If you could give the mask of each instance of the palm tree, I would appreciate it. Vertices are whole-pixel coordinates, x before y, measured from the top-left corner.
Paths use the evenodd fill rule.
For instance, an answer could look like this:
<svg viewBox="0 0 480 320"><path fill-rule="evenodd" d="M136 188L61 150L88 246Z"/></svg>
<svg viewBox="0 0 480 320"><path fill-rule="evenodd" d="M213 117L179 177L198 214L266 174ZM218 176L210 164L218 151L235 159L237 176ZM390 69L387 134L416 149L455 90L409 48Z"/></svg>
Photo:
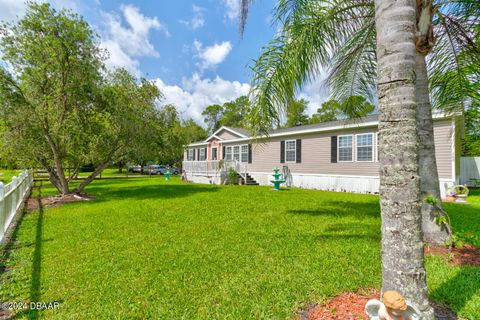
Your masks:
<svg viewBox="0 0 480 320"><path fill-rule="evenodd" d="M400 292L417 306L425 319L434 319L433 310L429 304L425 270L421 223L420 183L418 155L419 141L417 134L416 71L417 65L415 39L415 9L413 1L375 0L376 13L375 20L377 39L377 57L378 69L377 82L380 117L379 121L380 143L380 184L382 227L382 291L395 290Z"/></svg>
<svg viewBox="0 0 480 320"><path fill-rule="evenodd" d="M331 65L328 83L336 99L343 100L352 95L368 96L371 102L375 101L376 71L375 10L373 0L331 0L327 1L293 0L281 0L275 10L275 19L283 25L282 32L264 48L253 69L252 94L255 109L253 121L253 126L261 130L270 127L269 122L282 113L288 103L299 89L319 72L321 68ZM439 181L434 148L432 110L429 97L426 59L426 55L433 49L429 62L430 72L435 75L453 70L453 82L463 84L469 81L469 75L462 71L458 59L454 59L461 47L471 47L472 56L478 56L478 49L470 39L475 25L478 21L479 5L473 0L451 0L440 3L447 9L439 10L440 4L427 3L425 10L418 10L416 28L420 35L417 39L417 77L418 133L420 137L420 167L422 198L430 194L440 200ZM424 240L432 244L442 244L448 239L448 232L434 222L434 208L424 203L422 209ZM446 97L452 95L443 95L446 85L439 86L435 81L432 85L435 104L451 111L455 105L462 105L466 97L478 96L477 92L467 86L455 86L462 90L456 101L446 101ZM242 9L240 16L240 30L243 30L250 1L242 1ZM433 47L433 28L438 36L438 45Z"/></svg>

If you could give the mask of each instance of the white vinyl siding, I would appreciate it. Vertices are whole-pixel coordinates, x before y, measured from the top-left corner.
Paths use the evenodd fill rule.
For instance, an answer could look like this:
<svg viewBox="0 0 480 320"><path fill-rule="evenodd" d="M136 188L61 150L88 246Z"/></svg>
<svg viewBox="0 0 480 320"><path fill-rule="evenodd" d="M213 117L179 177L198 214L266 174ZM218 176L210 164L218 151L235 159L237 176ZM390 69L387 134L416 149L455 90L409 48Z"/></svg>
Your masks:
<svg viewBox="0 0 480 320"><path fill-rule="evenodd" d="M343 136L338 136L338 161L341 162L352 162L353 160L353 135L345 135Z"/></svg>
<svg viewBox="0 0 480 320"><path fill-rule="evenodd" d="M373 161L373 133L367 133L365 134L358 134L354 137L356 137L356 161L369 161L369 162Z"/></svg>
<svg viewBox="0 0 480 320"><path fill-rule="evenodd" d="M296 162L296 140L286 140L285 143L285 161L288 162Z"/></svg>

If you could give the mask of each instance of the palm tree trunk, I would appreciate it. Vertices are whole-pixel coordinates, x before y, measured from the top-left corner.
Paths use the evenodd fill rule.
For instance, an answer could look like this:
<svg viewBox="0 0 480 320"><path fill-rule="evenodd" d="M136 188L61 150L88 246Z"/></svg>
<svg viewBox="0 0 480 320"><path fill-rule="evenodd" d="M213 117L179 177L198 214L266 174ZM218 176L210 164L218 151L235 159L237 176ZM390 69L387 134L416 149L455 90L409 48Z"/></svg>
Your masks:
<svg viewBox="0 0 480 320"><path fill-rule="evenodd" d="M415 91L416 50L415 45L416 8L414 0L375 0L377 40L378 88L380 119L379 127L380 133L380 186L382 226L382 291L395 290L399 292L422 312L424 319L434 319L433 310L429 304L424 261L421 210L419 169L418 155L419 147L416 122L417 110Z"/></svg>
<svg viewBox="0 0 480 320"><path fill-rule="evenodd" d="M438 204L441 206L441 198L438 173L435 152L434 135L431 103L430 102L427 69L425 55L417 53L416 58L416 99L418 111L417 114L417 124L420 143L419 155L421 199L423 199L430 194L439 200ZM440 245L445 243L449 237L447 230L434 221L434 207L422 201L422 222L423 238L425 242L434 245Z"/></svg>

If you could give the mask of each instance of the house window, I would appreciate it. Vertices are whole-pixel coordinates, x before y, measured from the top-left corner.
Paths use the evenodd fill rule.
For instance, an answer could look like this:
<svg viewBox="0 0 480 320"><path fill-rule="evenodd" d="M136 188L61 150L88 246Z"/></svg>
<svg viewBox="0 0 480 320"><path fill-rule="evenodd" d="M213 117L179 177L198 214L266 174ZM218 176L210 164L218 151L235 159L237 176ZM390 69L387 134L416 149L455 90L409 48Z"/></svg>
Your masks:
<svg viewBox="0 0 480 320"><path fill-rule="evenodd" d="M248 162L248 145L242 145L241 148L241 162Z"/></svg>
<svg viewBox="0 0 480 320"><path fill-rule="evenodd" d="M349 162L353 161L353 136L351 135L346 135L344 136L339 136L338 139L338 161L341 162Z"/></svg>
<svg viewBox="0 0 480 320"><path fill-rule="evenodd" d="M296 162L296 140L286 140L285 143L285 158L286 162Z"/></svg>
<svg viewBox="0 0 480 320"><path fill-rule="evenodd" d="M205 161L206 159L206 148L201 148L199 152L200 152L199 155L199 161Z"/></svg>
<svg viewBox="0 0 480 320"><path fill-rule="evenodd" d="M233 149L233 159L239 161L240 161L240 146L234 146Z"/></svg>
<svg viewBox="0 0 480 320"><path fill-rule="evenodd" d="M188 149L187 152L187 160L189 161L193 161L194 159L194 154L195 150L193 149Z"/></svg>
<svg viewBox="0 0 480 320"><path fill-rule="evenodd" d="M227 146L225 149L225 160L232 160L232 148L231 146Z"/></svg>
<svg viewBox="0 0 480 320"><path fill-rule="evenodd" d="M366 134L360 134L356 135L356 160L359 161L373 161L373 133L368 133Z"/></svg>
<svg viewBox="0 0 480 320"><path fill-rule="evenodd" d="M211 151L211 158L212 160L216 160L218 159L217 150L219 149L215 148L212 148Z"/></svg>

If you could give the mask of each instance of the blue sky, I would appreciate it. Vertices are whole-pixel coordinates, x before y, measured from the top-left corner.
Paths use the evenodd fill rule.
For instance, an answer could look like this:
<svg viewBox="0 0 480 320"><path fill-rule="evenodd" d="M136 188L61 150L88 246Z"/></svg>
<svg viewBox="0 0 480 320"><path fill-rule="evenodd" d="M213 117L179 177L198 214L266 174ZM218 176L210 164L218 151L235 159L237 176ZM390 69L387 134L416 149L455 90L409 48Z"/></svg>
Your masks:
<svg viewBox="0 0 480 320"><path fill-rule="evenodd" d="M164 103L172 103L176 105L183 118L193 118L202 123L201 111L207 106L214 103L224 103L249 92L250 73L248 67L258 56L262 47L274 36L275 28L271 23L271 13L276 0L257 0L252 7L244 36L240 38L237 25L238 4L239 0L203 0L193 1L181 0L171 1L161 0L157 1L135 0L130 1L82 0L52 0L51 3L57 8L68 8L84 16L98 34L100 45L109 51L111 57L105 62L109 68L124 67L138 76L143 76L155 82L165 95ZM0 0L0 20L11 20L25 12L25 6L21 0ZM311 101L309 112L313 112L326 97L319 80L306 87L300 96Z"/></svg>

